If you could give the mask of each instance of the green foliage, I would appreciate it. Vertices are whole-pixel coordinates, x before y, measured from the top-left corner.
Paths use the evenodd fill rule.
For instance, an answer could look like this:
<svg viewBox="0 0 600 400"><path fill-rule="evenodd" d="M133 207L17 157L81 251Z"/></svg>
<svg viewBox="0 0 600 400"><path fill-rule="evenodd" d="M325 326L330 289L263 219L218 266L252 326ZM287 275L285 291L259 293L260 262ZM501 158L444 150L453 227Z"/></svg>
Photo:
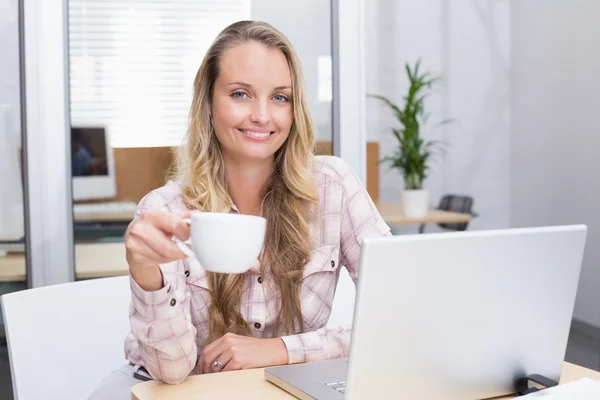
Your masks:
<svg viewBox="0 0 600 400"><path fill-rule="evenodd" d="M398 141L398 146L393 155L384 158L380 161L389 163L391 168L397 168L403 176L406 190L413 190L422 189L424 180L427 176L430 162L441 148L442 141L425 141L421 136L421 125L426 122L428 116L425 112L424 105L425 100L434 83L440 79L427 72L423 73L419 72L420 61L418 61L412 70L408 62L405 67L409 80L408 92L404 97L404 108L402 109L384 96L374 95L368 96L381 100L389 107L400 124L400 128L391 128L392 132ZM442 121L442 125L449 121Z"/></svg>

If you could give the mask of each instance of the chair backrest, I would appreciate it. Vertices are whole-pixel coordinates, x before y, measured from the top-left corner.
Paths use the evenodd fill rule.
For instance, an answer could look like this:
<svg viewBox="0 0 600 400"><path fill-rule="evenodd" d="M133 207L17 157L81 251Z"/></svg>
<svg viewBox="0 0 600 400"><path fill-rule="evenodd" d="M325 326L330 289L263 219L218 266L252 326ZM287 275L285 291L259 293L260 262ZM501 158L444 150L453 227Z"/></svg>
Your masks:
<svg viewBox="0 0 600 400"><path fill-rule="evenodd" d="M336 289L331 312L327 325L329 327L336 328L340 326L352 326L356 291L355 285L350 276L345 268L341 268L340 275Z"/></svg>
<svg viewBox="0 0 600 400"><path fill-rule="evenodd" d="M456 212L461 213L471 214L473 205L473 198L469 196L457 195L446 195L441 198L438 208L440 210ZM445 229L459 231L464 231L468 228L468 223L440 223L439 226Z"/></svg>
<svg viewBox="0 0 600 400"><path fill-rule="evenodd" d="M113 277L43 287L3 295L1 299L9 354L15 400L51 399L86 399L106 375L126 362L123 345L125 336L129 330L128 307L130 299L129 277Z"/></svg>

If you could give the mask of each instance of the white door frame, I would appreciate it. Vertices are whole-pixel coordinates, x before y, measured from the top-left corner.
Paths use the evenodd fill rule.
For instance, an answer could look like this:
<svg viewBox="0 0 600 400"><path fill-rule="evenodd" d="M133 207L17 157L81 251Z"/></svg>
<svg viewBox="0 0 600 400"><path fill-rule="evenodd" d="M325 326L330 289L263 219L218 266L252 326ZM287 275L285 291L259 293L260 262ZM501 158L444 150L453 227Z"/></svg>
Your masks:
<svg viewBox="0 0 600 400"><path fill-rule="evenodd" d="M73 224L71 183L70 128L68 86L67 0L19 0L21 63L21 87L23 146L24 188L27 274L28 288L74 281L73 253Z"/></svg>
<svg viewBox="0 0 600 400"><path fill-rule="evenodd" d="M333 153L346 161L358 175L362 182L366 185L366 97L364 51L364 0L332 0L332 39L333 83Z"/></svg>

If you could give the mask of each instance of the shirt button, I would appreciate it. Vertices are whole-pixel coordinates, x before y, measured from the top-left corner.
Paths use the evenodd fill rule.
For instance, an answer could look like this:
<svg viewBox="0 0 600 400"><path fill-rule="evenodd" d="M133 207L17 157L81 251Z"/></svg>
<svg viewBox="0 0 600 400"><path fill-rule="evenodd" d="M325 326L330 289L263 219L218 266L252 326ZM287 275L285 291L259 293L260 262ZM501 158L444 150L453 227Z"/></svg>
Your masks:
<svg viewBox="0 0 600 400"><path fill-rule="evenodd" d="M262 277L258 277L258 283L261 284L262 284L263 280L263 278Z"/></svg>
<svg viewBox="0 0 600 400"><path fill-rule="evenodd" d="M334 268L335 266L335 261L333 260L331 260L331 267Z"/></svg>
<svg viewBox="0 0 600 400"><path fill-rule="evenodd" d="M185 276L188 277L189 277L190 273L190 271L188 270L185 271Z"/></svg>
<svg viewBox="0 0 600 400"><path fill-rule="evenodd" d="M254 326L256 329L260 329L261 328L261 324L257 322L254 324Z"/></svg>
<svg viewBox="0 0 600 400"><path fill-rule="evenodd" d="M176 300L174 299L173 298L170 302L171 307L172 306L175 306L176 304Z"/></svg>

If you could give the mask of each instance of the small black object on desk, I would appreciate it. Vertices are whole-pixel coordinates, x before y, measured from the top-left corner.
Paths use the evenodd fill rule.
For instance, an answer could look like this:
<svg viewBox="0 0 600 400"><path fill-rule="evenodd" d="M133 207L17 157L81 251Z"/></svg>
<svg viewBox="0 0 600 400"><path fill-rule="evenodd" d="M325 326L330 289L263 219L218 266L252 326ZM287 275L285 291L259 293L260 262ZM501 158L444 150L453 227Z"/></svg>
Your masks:
<svg viewBox="0 0 600 400"><path fill-rule="evenodd" d="M542 390L548 388L553 387L558 385L558 382L544 376L537 374L532 374L527 376L523 377L517 379L514 384L516 392L520 395L524 395L539 391L541 388L534 386L530 386L531 383L536 384L542 386Z"/></svg>

